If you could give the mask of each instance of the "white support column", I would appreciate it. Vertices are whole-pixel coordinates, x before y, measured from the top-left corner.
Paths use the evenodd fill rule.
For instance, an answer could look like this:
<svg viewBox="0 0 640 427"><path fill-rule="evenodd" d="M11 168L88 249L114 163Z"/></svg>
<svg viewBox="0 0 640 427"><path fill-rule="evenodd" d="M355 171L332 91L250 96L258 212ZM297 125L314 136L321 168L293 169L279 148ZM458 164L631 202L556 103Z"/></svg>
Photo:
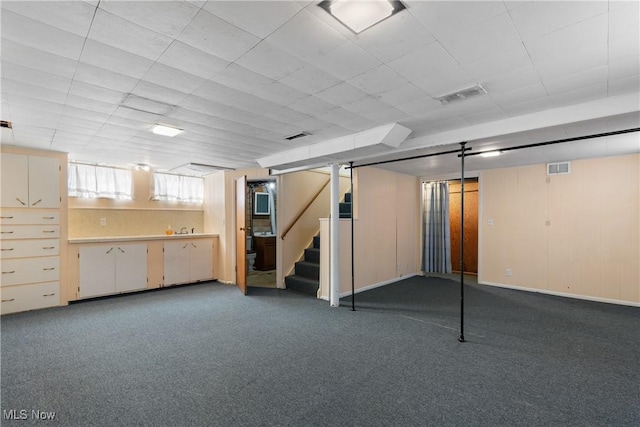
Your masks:
<svg viewBox="0 0 640 427"><path fill-rule="evenodd" d="M340 274L339 265L339 244L340 242L339 233L339 170L340 166L337 164L331 164L330 198L331 211L330 222L330 293L329 291L330 307L339 307L339 278Z"/></svg>

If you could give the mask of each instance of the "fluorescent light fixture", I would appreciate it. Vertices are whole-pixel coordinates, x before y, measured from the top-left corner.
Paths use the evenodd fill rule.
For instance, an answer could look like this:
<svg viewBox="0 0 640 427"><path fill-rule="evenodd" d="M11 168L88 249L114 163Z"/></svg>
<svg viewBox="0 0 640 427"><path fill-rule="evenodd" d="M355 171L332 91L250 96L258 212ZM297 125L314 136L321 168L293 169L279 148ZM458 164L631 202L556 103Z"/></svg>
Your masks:
<svg viewBox="0 0 640 427"><path fill-rule="evenodd" d="M184 131L181 129L169 126L158 124L156 124L152 126L151 131L155 134L166 136L173 137Z"/></svg>
<svg viewBox="0 0 640 427"><path fill-rule="evenodd" d="M399 0L325 0L317 4L352 31L357 34L386 19L396 13L406 8Z"/></svg>
<svg viewBox="0 0 640 427"><path fill-rule="evenodd" d="M483 157L496 157L502 154L501 153L499 150L498 150L494 150L496 151L489 151L480 153L480 156Z"/></svg>

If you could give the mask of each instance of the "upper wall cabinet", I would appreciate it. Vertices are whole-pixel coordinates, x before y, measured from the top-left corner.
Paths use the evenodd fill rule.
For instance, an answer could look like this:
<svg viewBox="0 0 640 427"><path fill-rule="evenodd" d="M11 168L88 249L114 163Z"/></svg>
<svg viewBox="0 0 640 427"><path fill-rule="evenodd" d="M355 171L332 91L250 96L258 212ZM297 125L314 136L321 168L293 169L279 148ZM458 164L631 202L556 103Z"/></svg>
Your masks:
<svg viewBox="0 0 640 427"><path fill-rule="evenodd" d="M3 153L1 161L1 178L3 182L1 200L1 207L26 207L49 208L59 208L61 203L60 196L60 162L57 158L7 153Z"/></svg>

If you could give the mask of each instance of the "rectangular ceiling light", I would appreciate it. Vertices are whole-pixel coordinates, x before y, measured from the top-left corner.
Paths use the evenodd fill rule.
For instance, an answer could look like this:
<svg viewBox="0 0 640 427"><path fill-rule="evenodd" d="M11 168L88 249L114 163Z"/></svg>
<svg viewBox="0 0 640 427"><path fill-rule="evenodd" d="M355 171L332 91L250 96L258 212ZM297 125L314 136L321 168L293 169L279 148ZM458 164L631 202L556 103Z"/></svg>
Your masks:
<svg viewBox="0 0 640 427"><path fill-rule="evenodd" d="M352 31L357 34L397 13L405 8L401 1L397 0L324 0L317 5L322 8Z"/></svg>
<svg viewBox="0 0 640 427"><path fill-rule="evenodd" d="M184 131L181 129L177 128L159 124L154 124L156 125L152 126L151 131L155 134L166 136L173 137Z"/></svg>
<svg viewBox="0 0 640 427"><path fill-rule="evenodd" d="M501 155L501 152L497 150L495 151L488 151L480 153L480 156L483 157L496 157Z"/></svg>

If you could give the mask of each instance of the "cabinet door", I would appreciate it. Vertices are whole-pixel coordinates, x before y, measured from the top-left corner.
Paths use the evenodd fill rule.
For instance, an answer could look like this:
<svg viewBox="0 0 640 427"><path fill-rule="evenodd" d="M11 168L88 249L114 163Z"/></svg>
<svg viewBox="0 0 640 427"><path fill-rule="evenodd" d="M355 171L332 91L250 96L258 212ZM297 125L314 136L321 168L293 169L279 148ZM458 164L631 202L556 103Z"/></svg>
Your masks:
<svg viewBox="0 0 640 427"><path fill-rule="evenodd" d="M196 240L189 242L191 248L190 271L191 272L190 277L192 282L208 280L212 280L213 258L213 242L209 239L203 239L201 240Z"/></svg>
<svg viewBox="0 0 640 427"><path fill-rule="evenodd" d="M164 247L164 285L171 285L181 283L186 283L190 282L190 255L189 242L184 240L169 242L165 242Z"/></svg>
<svg viewBox="0 0 640 427"><path fill-rule="evenodd" d="M115 286L115 245L101 245L99 246L88 246L79 248L79 298L84 298L114 293L116 291Z"/></svg>
<svg viewBox="0 0 640 427"><path fill-rule="evenodd" d="M49 157L29 156L29 167L28 171L29 181L29 206L41 208L60 208L60 164L58 159Z"/></svg>
<svg viewBox="0 0 640 427"><path fill-rule="evenodd" d="M122 292L145 289L147 285L147 245L143 243L137 244L120 244L116 246L115 253L116 258L115 269L115 291Z"/></svg>
<svg viewBox="0 0 640 427"><path fill-rule="evenodd" d="M0 199L2 207L25 207L29 204L28 189L28 156L9 153L2 153L1 158L1 179L2 189Z"/></svg>

